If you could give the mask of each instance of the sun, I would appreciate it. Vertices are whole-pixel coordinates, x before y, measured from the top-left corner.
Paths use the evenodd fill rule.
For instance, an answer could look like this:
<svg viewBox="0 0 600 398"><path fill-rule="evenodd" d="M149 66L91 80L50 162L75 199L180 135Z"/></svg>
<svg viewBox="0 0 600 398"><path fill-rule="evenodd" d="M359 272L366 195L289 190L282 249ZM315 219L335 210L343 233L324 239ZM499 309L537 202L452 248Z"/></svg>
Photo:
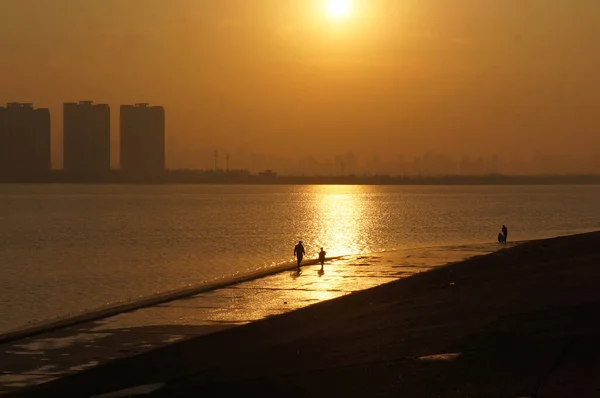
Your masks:
<svg viewBox="0 0 600 398"><path fill-rule="evenodd" d="M339 20L347 18L350 16L353 10L353 0L326 0L326 4L328 16L333 19Z"/></svg>

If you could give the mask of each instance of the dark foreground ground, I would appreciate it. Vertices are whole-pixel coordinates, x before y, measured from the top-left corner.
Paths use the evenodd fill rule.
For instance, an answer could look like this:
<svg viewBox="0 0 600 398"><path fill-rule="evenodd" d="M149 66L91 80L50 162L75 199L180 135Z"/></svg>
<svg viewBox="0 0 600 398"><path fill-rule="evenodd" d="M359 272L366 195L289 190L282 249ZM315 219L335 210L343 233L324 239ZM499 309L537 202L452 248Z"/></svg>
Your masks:
<svg viewBox="0 0 600 398"><path fill-rule="evenodd" d="M162 388L145 397L277 396L288 397L318 396L487 397L600 397L600 232L526 243L491 255L475 258L273 318L176 344L21 392L15 396L48 397L89 397L116 390L151 383L166 383Z"/></svg>

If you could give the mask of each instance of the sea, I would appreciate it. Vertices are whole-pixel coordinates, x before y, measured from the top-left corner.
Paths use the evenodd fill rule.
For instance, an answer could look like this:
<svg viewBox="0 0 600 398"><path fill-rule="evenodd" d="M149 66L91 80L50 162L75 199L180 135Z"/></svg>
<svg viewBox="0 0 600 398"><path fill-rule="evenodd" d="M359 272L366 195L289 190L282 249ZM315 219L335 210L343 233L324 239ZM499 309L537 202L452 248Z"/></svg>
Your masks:
<svg viewBox="0 0 600 398"><path fill-rule="evenodd" d="M495 242L503 223L508 227L510 242L572 234L600 229L600 186L368 186L314 185L292 186L264 185L48 185L0 185L0 334L113 305L140 300L159 293L176 291L212 281L224 280L293 261L293 246L302 239L309 258L315 258L322 246L330 256L356 255L416 248L477 244Z"/></svg>

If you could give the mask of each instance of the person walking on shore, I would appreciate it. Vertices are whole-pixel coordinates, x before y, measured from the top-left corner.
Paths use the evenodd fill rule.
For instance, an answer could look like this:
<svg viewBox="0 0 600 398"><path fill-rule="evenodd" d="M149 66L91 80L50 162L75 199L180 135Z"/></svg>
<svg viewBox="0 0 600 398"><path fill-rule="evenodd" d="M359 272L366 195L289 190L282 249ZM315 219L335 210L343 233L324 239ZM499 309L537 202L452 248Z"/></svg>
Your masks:
<svg viewBox="0 0 600 398"><path fill-rule="evenodd" d="M294 248L294 255L297 259L297 263L298 271L300 271L300 265L304 255L305 255L305 250L301 240Z"/></svg>
<svg viewBox="0 0 600 398"><path fill-rule="evenodd" d="M326 254L326 253L322 247L321 248L319 254L319 261L321 264L321 270L323 270Z"/></svg>
<svg viewBox="0 0 600 398"><path fill-rule="evenodd" d="M502 229L503 241L506 242L507 242L508 231L506 226L504 225L503 224Z"/></svg>

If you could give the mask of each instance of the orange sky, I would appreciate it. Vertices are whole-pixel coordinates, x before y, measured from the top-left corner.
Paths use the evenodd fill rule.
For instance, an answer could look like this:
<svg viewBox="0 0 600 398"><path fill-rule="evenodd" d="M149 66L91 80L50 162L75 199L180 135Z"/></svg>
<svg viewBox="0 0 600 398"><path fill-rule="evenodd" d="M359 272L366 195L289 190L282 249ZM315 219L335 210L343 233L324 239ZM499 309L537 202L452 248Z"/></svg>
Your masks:
<svg viewBox="0 0 600 398"><path fill-rule="evenodd" d="M411 155L432 151L457 155L528 155L538 151L561 155L600 153L600 1L591 0L356 0L356 14L348 20L334 22L325 17L321 0L101 0L22 0L1 2L0 11L0 102L21 101L52 108L54 163L61 164L62 102L88 99L111 104L113 115L113 140L117 149L118 104L144 102L165 106L168 116L168 167L194 166L200 148L245 149L291 157L312 154L318 158L333 157L335 153L354 152L361 157Z"/></svg>

